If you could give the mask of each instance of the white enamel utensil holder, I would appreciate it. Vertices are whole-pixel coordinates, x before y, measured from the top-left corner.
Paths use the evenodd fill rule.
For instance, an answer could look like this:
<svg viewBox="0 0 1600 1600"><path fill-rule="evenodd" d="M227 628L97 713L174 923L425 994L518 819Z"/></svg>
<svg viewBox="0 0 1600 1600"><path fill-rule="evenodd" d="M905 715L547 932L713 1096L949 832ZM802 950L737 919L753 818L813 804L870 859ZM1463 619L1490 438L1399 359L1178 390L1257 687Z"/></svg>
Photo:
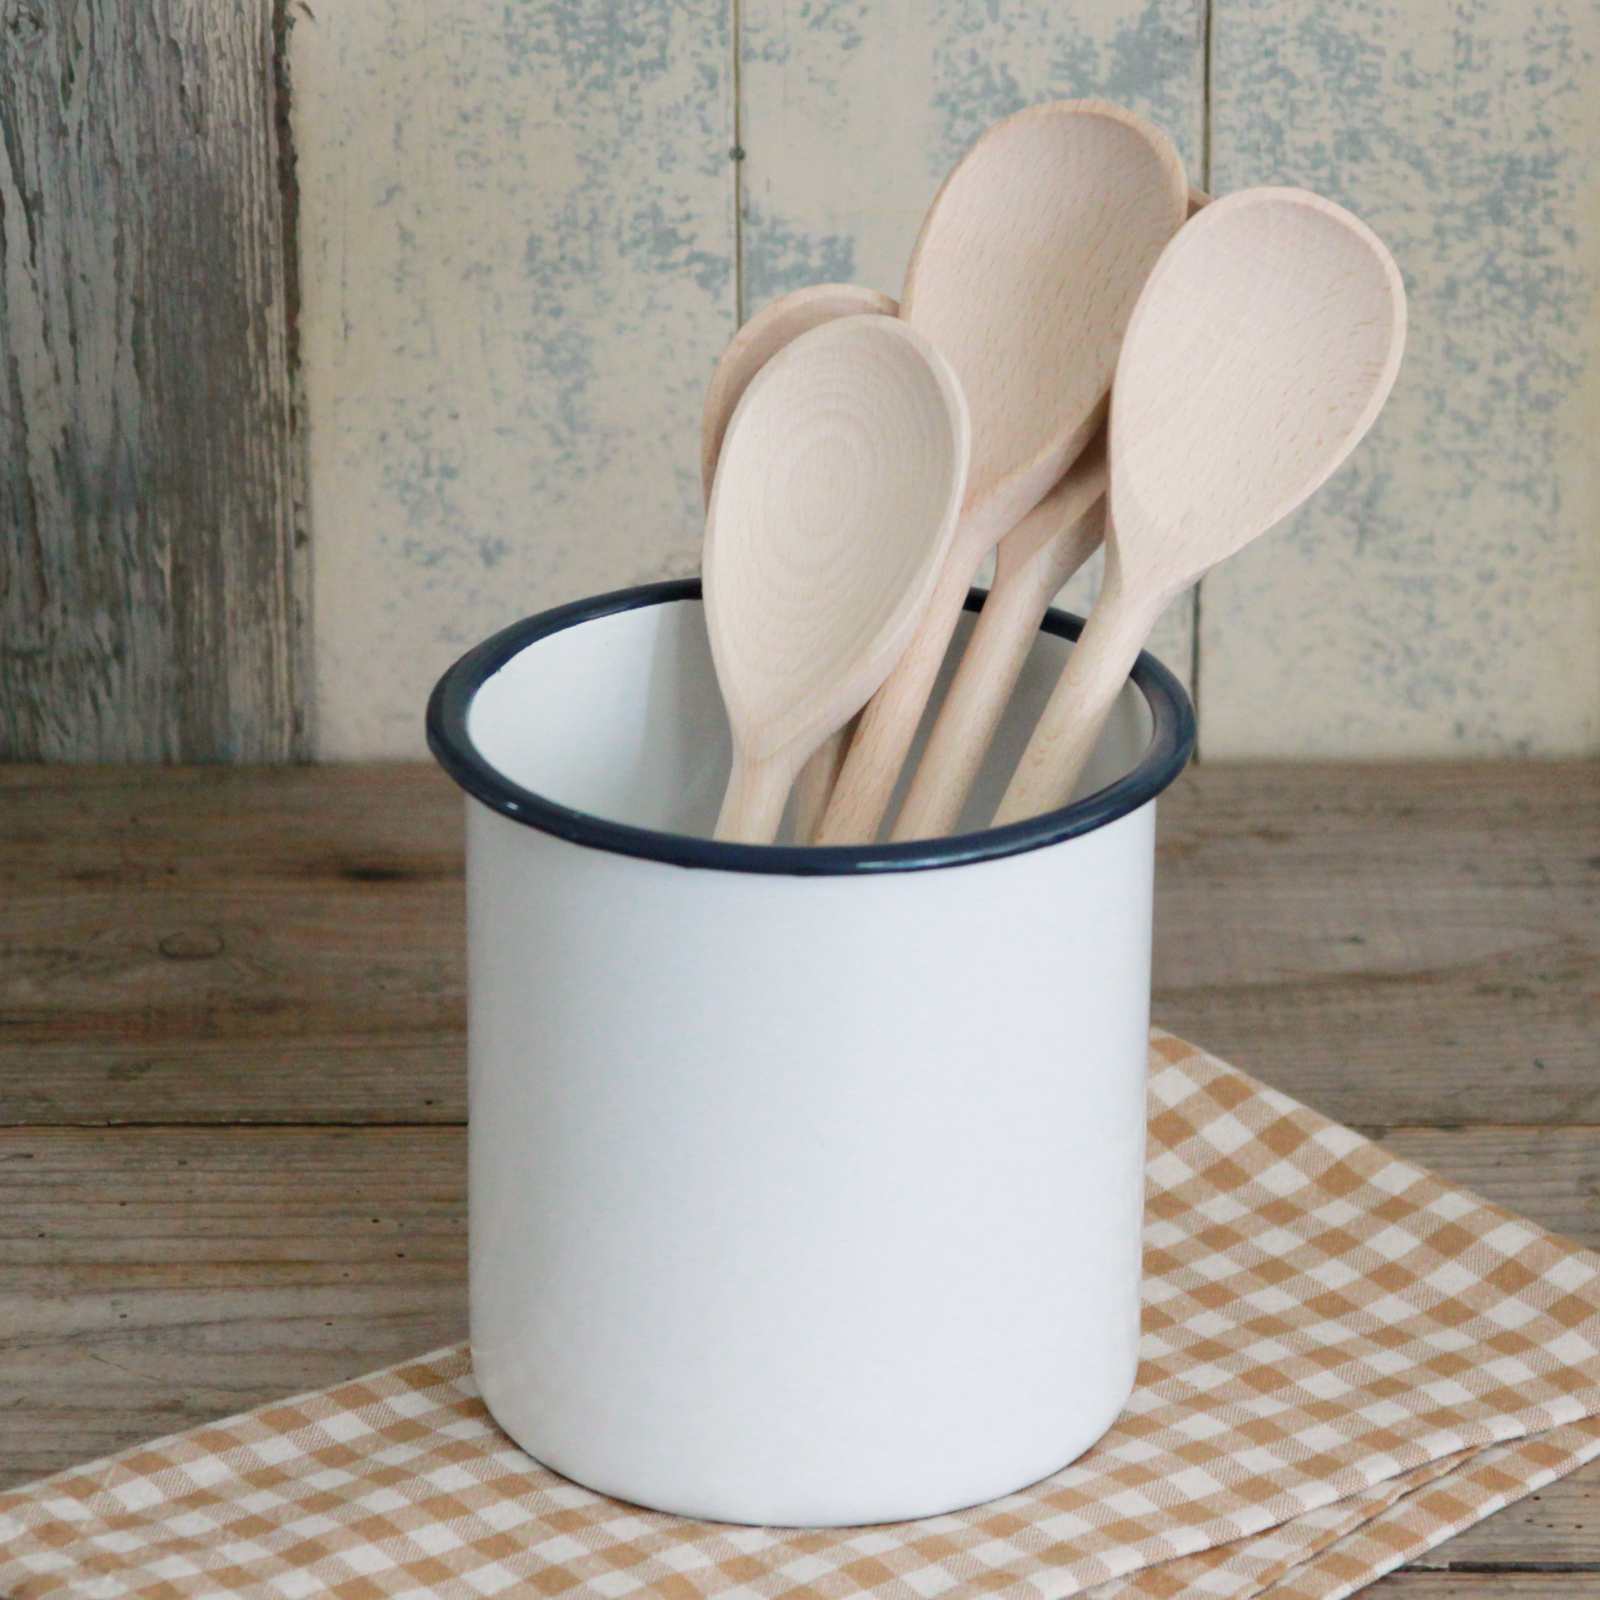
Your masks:
<svg viewBox="0 0 1600 1600"><path fill-rule="evenodd" d="M636 589L529 619L468 654L441 681L429 709L429 742L468 795L471 1335L476 1376L493 1416L531 1455L581 1484L652 1508L734 1522L828 1525L916 1518L991 1499L1056 1471L1099 1438L1131 1393L1137 1353L1155 797L1188 757L1193 721L1184 692L1154 660L1141 659L1083 786L1089 799L1012 828L908 845L819 850L713 844L708 838L728 768L728 740L695 583ZM1067 619L1051 614L971 807L987 816L1065 659Z"/></svg>

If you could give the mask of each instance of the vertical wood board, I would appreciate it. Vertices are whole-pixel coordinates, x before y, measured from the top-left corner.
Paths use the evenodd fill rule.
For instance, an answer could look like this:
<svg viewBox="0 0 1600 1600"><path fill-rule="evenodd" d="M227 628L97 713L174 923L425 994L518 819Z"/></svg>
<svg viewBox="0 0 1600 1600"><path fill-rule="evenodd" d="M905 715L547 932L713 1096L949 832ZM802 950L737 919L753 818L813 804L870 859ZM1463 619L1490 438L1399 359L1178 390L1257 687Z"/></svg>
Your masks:
<svg viewBox="0 0 1600 1600"><path fill-rule="evenodd" d="M1199 182L1204 116L1206 0L1104 0L1067 7L1044 4L998 7L975 0L874 4L861 0L798 7L781 0L745 0L741 8L740 113L743 312L747 315L782 293L814 281L856 281L898 295L909 253L927 206L947 170L989 123L1035 102L1057 98L1108 98L1151 118L1173 139L1195 182ZM1187 596L1170 608L1151 646L1187 683L1191 673L1193 603ZM1099 585L1099 558L1065 589L1059 602L1082 612Z"/></svg>
<svg viewBox="0 0 1600 1600"><path fill-rule="evenodd" d="M297 474L289 375L289 321L270 0L12 0L0 10L0 760L285 760L307 748L297 669L303 640L302 557L296 548Z"/></svg>
<svg viewBox="0 0 1600 1600"><path fill-rule="evenodd" d="M1499 0L1214 0L1213 181L1219 192L1270 181L1307 184L1357 211L1390 243L1407 281L1410 343L1399 383L1377 430L1302 513L1205 581L1201 613L1202 754L1217 757L1580 754L1600 751L1600 487L1595 464L1600 421L1600 240L1595 173L1600 166L1600 9L1594 0L1550 0L1528 7Z"/></svg>
<svg viewBox="0 0 1600 1600"><path fill-rule="evenodd" d="M335 758L420 755L424 701L435 678L464 648L519 617L564 600L697 568L701 530L697 437L703 385L735 322L731 38L728 0L638 0L598 10L577 0L442 9L388 0L306 7L295 1L290 46L301 195L305 372L316 561L319 752Z"/></svg>

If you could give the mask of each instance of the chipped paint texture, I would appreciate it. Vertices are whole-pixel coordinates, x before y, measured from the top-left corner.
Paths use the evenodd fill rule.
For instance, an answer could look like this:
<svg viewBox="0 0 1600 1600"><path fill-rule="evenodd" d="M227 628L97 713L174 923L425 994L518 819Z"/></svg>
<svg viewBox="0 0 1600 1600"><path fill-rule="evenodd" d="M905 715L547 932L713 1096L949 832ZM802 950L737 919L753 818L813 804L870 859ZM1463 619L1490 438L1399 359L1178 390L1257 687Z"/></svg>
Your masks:
<svg viewBox="0 0 1600 1600"><path fill-rule="evenodd" d="M421 706L434 676L461 649L509 620L563 599L695 567L700 523L695 441L704 379L737 318L801 283L848 278L895 292L924 208L950 162L994 118L1048 96L1103 95L1135 106L1170 132L1198 181L1204 123L1206 0L1080 0L1069 6L964 0L740 0L736 39L731 0L631 0L603 9L563 0L443 8L384 0L292 0L291 58L302 196L303 330L315 560L319 750L333 757L419 755ZM1600 169L1600 0L1212 0L1212 188L1301 181L1354 207L1396 247L1412 298L1411 354L1380 430L1301 516L1207 581L1199 602L1173 608L1155 646L1184 675L1198 658L1203 753L1213 756L1564 752L1600 749L1600 544L1593 440L1600 425L1594 172ZM1066 594L1081 608L1091 574Z"/></svg>
<svg viewBox="0 0 1600 1600"><path fill-rule="evenodd" d="M1272 181L1306 183L1358 211L1390 242L1405 275L1410 305L1410 344L1400 382L1374 436L1292 523L1206 580L1201 607L1202 755L1559 754L1600 750L1600 504L1595 469L1600 410L1595 301L1600 272L1596 171L1600 169L1600 10L1593 0L1318 0L1218 0L1214 36L1213 180L1219 190Z"/></svg>
<svg viewBox="0 0 1600 1600"><path fill-rule="evenodd" d="M854 280L896 294L926 206L950 165L990 122L1042 99L1095 96L1120 101L1152 119L1173 139L1190 170L1197 172L1203 125L1205 0L1096 0L1066 8L1053 4L1002 6L974 0L892 0L744 0L741 9L741 112L744 308L746 314L792 288L823 278ZM1193 606L1187 599L1171 608L1152 645L1187 681L1191 660ZM1098 584L1098 560L1063 592L1062 602L1082 611Z"/></svg>
<svg viewBox="0 0 1600 1600"><path fill-rule="evenodd" d="M303 344L315 553L319 746L326 757L420 756L422 708L435 676L469 644L530 611L609 588L695 569L700 528L697 430L703 384L734 323L731 41L726 0L629 0L599 9L576 0L510 0L491 6L434 7L391 0L295 0L290 48L302 206Z"/></svg>

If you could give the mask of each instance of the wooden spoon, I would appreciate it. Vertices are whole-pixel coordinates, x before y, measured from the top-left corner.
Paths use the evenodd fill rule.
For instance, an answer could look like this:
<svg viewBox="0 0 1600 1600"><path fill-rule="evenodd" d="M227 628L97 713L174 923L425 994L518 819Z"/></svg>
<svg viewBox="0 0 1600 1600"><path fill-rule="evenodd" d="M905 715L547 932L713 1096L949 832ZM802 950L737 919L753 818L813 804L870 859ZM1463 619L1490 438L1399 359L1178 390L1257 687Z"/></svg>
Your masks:
<svg viewBox="0 0 1600 1600"><path fill-rule="evenodd" d="M704 498L709 503L717 463L726 429L735 407L757 372L775 355L808 329L845 316L865 314L898 315L897 301L878 291L853 284L824 284L805 287L777 298L750 318L733 337L716 364L707 391L703 413L701 464Z"/></svg>
<svg viewBox="0 0 1600 1600"><path fill-rule="evenodd" d="M1086 101L1052 103L1022 112L990 128L953 170L933 202L911 258L900 314L948 355L966 391L973 418L973 463L960 528L924 621L900 662L861 719L817 836L820 843L858 843L875 838L975 572L995 545L1053 487L1099 426L1123 331L1144 278L1184 217L1187 188L1178 154L1159 131L1117 106Z"/></svg>
<svg viewBox="0 0 1600 1600"><path fill-rule="evenodd" d="M1405 297L1399 270L1381 242L1360 220L1327 199L1293 188L1257 188L1216 200L1183 228L1156 265L1127 329L1113 396L1110 429L1110 514L1105 581L1096 605L1036 728L994 820L1003 825L1067 803L1120 688L1157 618L1173 598L1293 511L1340 465L1374 422L1396 378L1405 338Z"/></svg>
<svg viewBox="0 0 1600 1600"><path fill-rule="evenodd" d="M876 290L848 284L826 284L805 287L778 298L749 319L731 340L716 365L707 390L703 414L701 464L704 499L709 503L715 470L727 424L750 381L772 356L811 328L843 316L865 314L898 315L896 300ZM812 839L842 763L850 724L832 734L804 765L795 788L794 837L803 844Z"/></svg>
<svg viewBox="0 0 1600 1600"><path fill-rule="evenodd" d="M1103 428L1057 486L998 546L994 581L944 699L890 835L896 841L938 837L954 831L1054 595L1102 544L1106 522L1107 458Z"/></svg>
<svg viewBox="0 0 1600 1600"><path fill-rule="evenodd" d="M955 829L1053 598L1103 542L1108 478L1105 432L1103 428L1056 488L998 544L994 582L940 709L890 835L896 841L942 836ZM1210 201L1210 196L1191 187L1187 203L1190 217Z"/></svg>
<svg viewBox="0 0 1600 1600"><path fill-rule="evenodd" d="M899 319L864 314L828 322L801 335L769 361L750 382L729 423L711 496L704 547L704 596L713 657L733 733L733 769L715 834L719 839L768 844L776 835L790 787L803 761L870 698L903 650L926 606L948 551L965 489L972 431L958 378L927 339Z"/></svg>

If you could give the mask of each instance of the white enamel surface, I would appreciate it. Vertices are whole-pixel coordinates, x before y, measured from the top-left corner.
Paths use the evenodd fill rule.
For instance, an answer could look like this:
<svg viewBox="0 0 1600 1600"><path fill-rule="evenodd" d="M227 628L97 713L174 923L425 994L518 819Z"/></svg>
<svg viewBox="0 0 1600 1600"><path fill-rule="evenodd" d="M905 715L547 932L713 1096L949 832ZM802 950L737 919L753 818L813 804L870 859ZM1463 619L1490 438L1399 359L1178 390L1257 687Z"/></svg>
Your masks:
<svg viewBox="0 0 1600 1600"><path fill-rule="evenodd" d="M829 1524L920 1516L995 1497L1056 1470L1098 1438L1129 1394L1136 1364L1154 805L1077 840L1002 861L916 873L815 879L691 869L575 846L469 803L471 1310L475 1368L491 1411L530 1453L581 1482L652 1507L734 1521ZM484 754L529 788L627 821L706 830L716 810L728 752L698 604L686 602L605 617L532 646L480 691L470 727ZM1129 711L1109 732L1098 777L1133 764L1148 720ZM1047 693L1064 647L1042 639L1027 693Z"/></svg>

